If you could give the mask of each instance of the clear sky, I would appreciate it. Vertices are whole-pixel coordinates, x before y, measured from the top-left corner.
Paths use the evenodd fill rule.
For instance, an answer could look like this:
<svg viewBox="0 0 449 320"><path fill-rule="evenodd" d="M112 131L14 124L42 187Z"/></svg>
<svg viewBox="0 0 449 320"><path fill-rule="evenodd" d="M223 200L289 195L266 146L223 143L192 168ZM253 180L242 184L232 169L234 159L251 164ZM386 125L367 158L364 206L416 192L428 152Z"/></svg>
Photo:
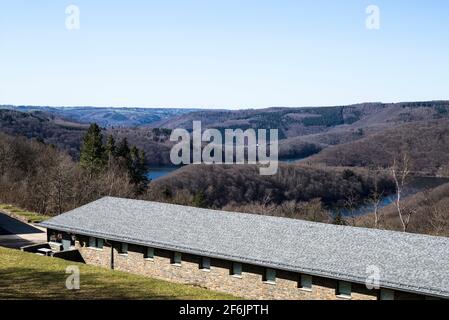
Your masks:
<svg viewBox="0 0 449 320"><path fill-rule="evenodd" d="M270 0L141 0L114 1L94 0L61 1L57 0L0 0L0 104L116 106L234 108L252 108L276 106L305 106L336 105L372 101L384 102L449 99L449 0L420 1L416 0ZM66 29L66 7L73 4L80 8L80 30ZM380 30L366 29L366 7L373 4L380 8Z"/></svg>

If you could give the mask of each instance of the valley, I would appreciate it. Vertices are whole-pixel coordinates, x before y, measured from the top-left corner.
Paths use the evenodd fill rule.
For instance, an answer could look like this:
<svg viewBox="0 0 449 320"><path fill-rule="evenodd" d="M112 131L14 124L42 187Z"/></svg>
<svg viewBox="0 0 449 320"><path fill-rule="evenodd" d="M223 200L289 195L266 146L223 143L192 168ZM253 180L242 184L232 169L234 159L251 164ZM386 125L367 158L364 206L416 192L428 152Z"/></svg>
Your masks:
<svg viewBox="0 0 449 320"><path fill-rule="evenodd" d="M116 142L124 141L144 152L149 182L144 191L138 191L132 186L118 189L118 181L126 178L126 173L114 174L118 180L114 182L109 172L99 184L106 184L103 192L121 196L227 210L257 213L333 223L364 223L370 227L374 196L380 186L382 196L377 205L379 211L390 212L388 228L396 228L394 213L395 186L391 171L395 161L405 154L410 159L406 186L401 195L404 202L409 202L423 193L438 189L449 182L449 101L444 101L394 103L366 103L350 106L232 110L208 110L124 108L65 108L0 106L1 132L7 135L19 136L55 147L63 153L69 154L75 166L79 160L82 142L91 122L99 122L104 143L111 136ZM174 144L170 139L171 131L176 128L191 130L193 121L201 121L203 128L230 129L247 129L252 128L279 129L279 144L280 170L274 177L260 178L254 166L196 165L177 167L170 165L170 151ZM98 196L71 199L64 208L70 209ZM420 225L414 219L426 219L417 215L411 218L411 226ZM28 204L34 210L39 212L39 206Z"/></svg>

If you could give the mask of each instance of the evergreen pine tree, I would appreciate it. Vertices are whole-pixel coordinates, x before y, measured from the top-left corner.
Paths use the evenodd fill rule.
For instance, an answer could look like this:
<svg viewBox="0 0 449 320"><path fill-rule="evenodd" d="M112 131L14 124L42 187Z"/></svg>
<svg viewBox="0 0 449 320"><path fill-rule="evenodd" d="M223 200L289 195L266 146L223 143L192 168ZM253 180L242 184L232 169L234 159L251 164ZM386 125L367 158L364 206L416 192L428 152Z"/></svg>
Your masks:
<svg viewBox="0 0 449 320"><path fill-rule="evenodd" d="M105 148L108 164L109 169L116 154L116 149L117 149L114 137L111 135L109 135L106 144Z"/></svg>
<svg viewBox="0 0 449 320"><path fill-rule="evenodd" d="M145 152L142 150L138 150L138 167L137 171L139 176L139 180L142 182L148 182L148 166L147 164Z"/></svg>
<svg viewBox="0 0 449 320"><path fill-rule="evenodd" d="M148 182L147 173L147 167L145 157L145 153L134 146L130 150L130 160L129 165L130 165L128 169L131 177L131 182L137 185L145 184Z"/></svg>
<svg viewBox="0 0 449 320"><path fill-rule="evenodd" d="M105 157L104 150L102 142L102 137L101 130L98 125L94 122L89 128L83 139L80 156L80 165L84 168L89 171L90 175L98 172L104 167L105 161Z"/></svg>
<svg viewBox="0 0 449 320"><path fill-rule="evenodd" d="M115 155L116 151L116 145L114 137L111 135L109 135L107 140L105 148L107 155L112 157Z"/></svg>
<svg viewBox="0 0 449 320"><path fill-rule="evenodd" d="M138 154L138 150L134 145L130 150L130 160L128 166L128 170L131 178L131 182L135 184L137 184L139 179L138 166L139 161Z"/></svg>
<svg viewBox="0 0 449 320"><path fill-rule="evenodd" d="M131 159L130 158L130 150L127 138L123 138L120 142L118 146L116 151L116 155L117 157L121 157L127 160Z"/></svg>

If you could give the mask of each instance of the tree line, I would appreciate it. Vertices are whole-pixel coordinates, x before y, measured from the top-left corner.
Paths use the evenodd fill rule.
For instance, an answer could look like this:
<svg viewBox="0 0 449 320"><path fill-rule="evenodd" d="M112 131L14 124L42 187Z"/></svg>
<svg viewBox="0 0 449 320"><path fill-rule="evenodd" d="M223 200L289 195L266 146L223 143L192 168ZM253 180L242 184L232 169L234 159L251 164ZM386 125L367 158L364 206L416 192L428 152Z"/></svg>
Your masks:
<svg viewBox="0 0 449 320"><path fill-rule="evenodd" d="M328 209L348 209L364 204L366 200L376 193L387 195L395 192L394 182L387 174L380 172L375 175L363 169L354 170L320 167L304 165L294 165L280 164L277 174L272 176L260 176L256 165L194 165L181 168L174 173L153 182L147 192L147 197L152 200L219 209L269 214L296 218L304 216L311 216L314 221L320 216L320 221L331 219ZM317 214L312 213L312 206Z"/></svg>
<svg viewBox="0 0 449 320"><path fill-rule="evenodd" d="M148 181L147 174L148 169L145 157L145 152L134 146L129 146L127 138L124 138L117 144L113 136L109 135L105 144L100 127L96 124L92 124L85 135L81 146L80 157L80 164L88 173L90 177L98 174L102 172L119 169L119 171L123 171L127 172L131 184L135 185L137 193L141 193L146 189Z"/></svg>
<svg viewBox="0 0 449 320"><path fill-rule="evenodd" d="M46 144L41 140L9 135L0 133L0 201L13 204L29 210L48 215L56 215L72 209L105 196L113 196L129 198L136 198L145 193L148 184L145 154L137 148L129 145L125 138L117 143L113 137L104 138L98 125L92 124L84 137L81 149L80 161L75 161L65 152L58 150L55 146Z"/></svg>

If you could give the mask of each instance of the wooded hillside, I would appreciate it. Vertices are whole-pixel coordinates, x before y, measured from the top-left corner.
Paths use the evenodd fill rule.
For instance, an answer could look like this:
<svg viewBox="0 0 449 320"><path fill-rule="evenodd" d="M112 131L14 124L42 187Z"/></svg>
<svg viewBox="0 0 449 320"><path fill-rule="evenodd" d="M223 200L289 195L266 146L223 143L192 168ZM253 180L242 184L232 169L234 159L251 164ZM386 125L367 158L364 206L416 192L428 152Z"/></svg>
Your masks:
<svg viewBox="0 0 449 320"><path fill-rule="evenodd" d="M426 175L430 175L449 176L449 120L445 120L430 121L407 124L372 135L357 141L328 148L306 160L306 162L319 162L331 166L375 167L380 166L386 168L392 165L393 161L402 153L408 154L411 160L412 170L419 174Z"/></svg>
<svg viewBox="0 0 449 320"><path fill-rule="evenodd" d="M279 168L278 173L273 176L260 176L258 167L249 165L191 165L183 168L168 176L155 181L150 186L150 198L181 203L185 202L200 206L219 208L229 206L254 204L277 205L291 201L298 203L319 199L323 206L328 207L343 206L350 195L353 201L360 203L373 192L374 183L373 178L366 171L338 170L308 166L282 164ZM393 189L392 180L383 175L378 177L378 187L386 193L391 193Z"/></svg>

